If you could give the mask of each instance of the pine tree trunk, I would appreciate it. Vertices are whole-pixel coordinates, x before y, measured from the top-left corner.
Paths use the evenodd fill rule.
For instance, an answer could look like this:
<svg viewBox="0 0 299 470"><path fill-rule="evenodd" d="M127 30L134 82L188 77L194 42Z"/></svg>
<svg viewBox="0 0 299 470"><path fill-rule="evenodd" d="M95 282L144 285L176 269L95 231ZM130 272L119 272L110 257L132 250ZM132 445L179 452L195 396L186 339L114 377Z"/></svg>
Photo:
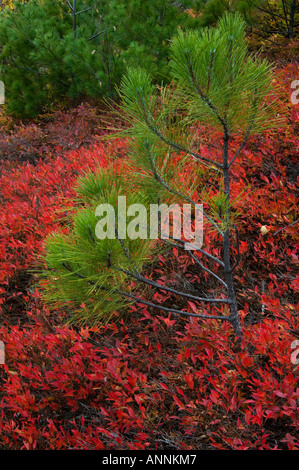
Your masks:
<svg viewBox="0 0 299 470"><path fill-rule="evenodd" d="M76 39L77 35L77 1L75 0L73 0L73 28L74 36Z"/></svg>
<svg viewBox="0 0 299 470"><path fill-rule="evenodd" d="M230 179L228 161L228 149L229 137L225 131L223 140L224 144L223 153L223 166L224 188L224 192L226 196L225 228L223 238L223 256L225 275L228 293L228 297L230 301L230 322L233 328L239 343L242 341L242 330L239 318L236 295L235 296L234 282L230 258L231 234L231 217L230 194Z"/></svg>
<svg viewBox="0 0 299 470"><path fill-rule="evenodd" d="M228 291L228 296L231 302L230 305L230 312L231 318L230 322L234 330L238 342L241 342L242 338L242 329L239 318L236 295L235 296L234 282L232 272L230 267L230 263L228 263L228 267L225 262L225 274Z"/></svg>

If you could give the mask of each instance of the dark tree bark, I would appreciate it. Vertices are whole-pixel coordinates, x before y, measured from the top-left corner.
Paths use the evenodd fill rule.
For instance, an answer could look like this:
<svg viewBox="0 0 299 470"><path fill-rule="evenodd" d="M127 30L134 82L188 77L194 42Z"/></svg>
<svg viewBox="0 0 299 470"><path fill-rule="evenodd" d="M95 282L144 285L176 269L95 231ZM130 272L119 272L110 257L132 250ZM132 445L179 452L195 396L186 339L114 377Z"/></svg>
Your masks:
<svg viewBox="0 0 299 470"><path fill-rule="evenodd" d="M292 0L292 3L290 9L289 27L288 34L288 38L292 39L294 34L295 17L297 0Z"/></svg>

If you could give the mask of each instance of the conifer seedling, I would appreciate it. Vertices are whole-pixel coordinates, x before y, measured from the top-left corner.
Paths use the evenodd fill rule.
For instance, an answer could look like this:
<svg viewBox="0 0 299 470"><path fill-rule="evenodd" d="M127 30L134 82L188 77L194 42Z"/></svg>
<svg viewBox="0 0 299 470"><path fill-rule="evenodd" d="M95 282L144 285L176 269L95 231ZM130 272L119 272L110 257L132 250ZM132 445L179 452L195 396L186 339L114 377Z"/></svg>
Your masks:
<svg viewBox="0 0 299 470"><path fill-rule="evenodd" d="M139 303L166 313L230 322L237 339L241 342L242 332L235 289L234 274L238 264L238 231L231 190L231 168L242 152L251 134L259 133L277 124L277 112L275 101L271 99L272 83L271 65L256 55L248 54L245 33L245 23L239 15L226 14L215 28L184 32L179 31L170 44L170 61L172 73L171 85L156 87L148 73L140 68L129 69L124 77L119 91L122 101L121 116L129 122L124 134L128 137L132 171L118 175L116 170L103 169L79 179L77 193L83 204L74 216L69 234L52 234L46 242L46 281L44 285L48 299L57 302L70 302L78 307L73 319L80 322L95 323L108 318L115 310L119 311L133 303ZM119 195L126 195L128 204L143 204L168 203L189 204L195 209L199 203L203 203L204 233L214 232L221 245L220 256L216 256L203 246L197 250L185 249L200 273L208 273L221 288L221 295L211 296L211 292L204 293L174 287L163 280L163 284L148 274L158 252L169 248L184 249L184 239L157 240L120 238L116 224L114 239L98 239L95 234L97 222L96 207L100 204L110 204L115 208L117 220L118 199ZM197 123L219 132L221 147L211 155L202 154L194 136ZM195 199L195 188L203 187L201 165L209 167L209 172L216 175L217 182L216 189L210 197L204 192ZM167 307L154 301L153 294L163 290L186 304L186 308ZM203 304L215 306L215 313L200 310ZM187 310L187 300L198 306L197 312ZM227 305L219 314L217 307ZM232 143L239 142L237 149Z"/></svg>

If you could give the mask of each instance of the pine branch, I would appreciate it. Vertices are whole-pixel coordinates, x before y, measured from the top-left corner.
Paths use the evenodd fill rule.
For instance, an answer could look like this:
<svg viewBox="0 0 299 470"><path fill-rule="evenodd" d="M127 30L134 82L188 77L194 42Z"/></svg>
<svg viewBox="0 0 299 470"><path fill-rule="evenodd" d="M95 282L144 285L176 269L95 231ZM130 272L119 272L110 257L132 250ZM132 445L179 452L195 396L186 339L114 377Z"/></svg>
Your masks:
<svg viewBox="0 0 299 470"><path fill-rule="evenodd" d="M229 134L228 128L227 126L227 122L221 117L217 108L208 97L204 94L203 90L197 80L192 67L191 62L189 57L189 59L188 67L193 86L194 88L197 93L203 102L208 105L208 106L221 124L223 128L225 133ZM220 165L219 164L219 168L222 168L224 166ZM186 58L188 60L187 55Z"/></svg>
<svg viewBox="0 0 299 470"><path fill-rule="evenodd" d="M70 8L73 13L74 11L73 7L69 1L69 0L66 1L66 2L69 7Z"/></svg>
<svg viewBox="0 0 299 470"><path fill-rule="evenodd" d="M224 267L224 263L220 260L204 250L197 248L196 251L198 251L205 256L217 263L221 266ZM169 242L169 240L162 239L162 241L168 243L181 249L185 249L184 246L179 245L179 244L173 242ZM176 238L176 240L181 242L183 245L186 243L182 240L177 240ZM168 237L173 240L175 239L171 236Z"/></svg>
<svg viewBox="0 0 299 470"><path fill-rule="evenodd" d="M239 148L232 159L228 164L228 169L232 165L239 155L245 146L247 142L251 131L254 125L256 119L257 111L257 106L254 110L254 112L251 118L249 126L242 142ZM255 103L256 105L256 103L254 100L253 107Z"/></svg>
<svg viewBox="0 0 299 470"><path fill-rule="evenodd" d="M212 271L210 270L201 263L194 255L191 251L187 249L188 252L194 261L205 271L209 274L216 278L219 282L223 284L226 289L228 288L228 287L225 281L222 279Z"/></svg>
<svg viewBox="0 0 299 470"><path fill-rule="evenodd" d="M135 274L129 271L122 268L115 267L113 268L132 277L139 281L151 286L162 291L166 291L179 296L189 298L193 300L201 302L214 303L223 303L230 304L230 299L205 298L199 297L185 292L177 291L177 290L167 286L164 286L148 279L143 276Z"/></svg>
<svg viewBox="0 0 299 470"><path fill-rule="evenodd" d="M76 16L81 14L82 13L86 12L92 9L94 7L89 7L87 8L75 13Z"/></svg>
<svg viewBox="0 0 299 470"><path fill-rule="evenodd" d="M190 155L194 158L203 162L211 164L221 169L222 165L215 161L211 159L204 157L201 155L190 150L185 147L173 142L166 137L155 127L153 117L149 115L149 113L143 100L139 93L137 93L138 99L143 111L143 117L148 128L156 135L165 143L178 151L183 152Z"/></svg>
<svg viewBox="0 0 299 470"><path fill-rule="evenodd" d="M127 258L134 270L138 275L140 274L137 267L135 266L127 248L126 247L122 239L119 238L119 235L117 230L115 227L116 237L116 238L120 244L124 252L126 258Z"/></svg>
<svg viewBox="0 0 299 470"><path fill-rule="evenodd" d="M190 198L182 193L181 193L168 185L164 180L160 174L159 173L151 156L150 159L154 178L166 189L173 194L177 195L179 197L183 198L195 207L199 206ZM223 233L222 231L216 223L208 216L204 210L202 210L202 213L206 218L216 229L219 234L223 237Z"/></svg>
<svg viewBox="0 0 299 470"><path fill-rule="evenodd" d="M168 308L161 305L155 304L153 303L140 298L132 294L129 294L118 290L114 292L129 298L130 298L141 304L161 310L167 312L181 315L195 317L195 318L210 319L223 320L230 321L230 316L218 316L214 315L196 314L190 313L185 311L177 310L179 309Z"/></svg>
<svg viewBox="0 0 299 470"><path fill-rule="evenodd" d="M289 227L293 226L299 222L299 219L290 224L284 227L283 227L274 233L273 236L277 235L277 234L286 229Z"/></svg>
<svg viewBox="0 0 299 470"><path fill-rule="evenodd" d="M108 30L106 27L106 29L99 32L95 34L86 40L88 41L92 40L106 32Z"/></svg>
<svg viewBox="0 0 299 470"><path fill-rule="evenodd" d="M240 153L246 145L247 142L250 134L251 129L253 125L253 123L251 127L250 125L246 133L242 143L232 159L228 164L228 167L230 167L234 162L236 160Z"/></svg>

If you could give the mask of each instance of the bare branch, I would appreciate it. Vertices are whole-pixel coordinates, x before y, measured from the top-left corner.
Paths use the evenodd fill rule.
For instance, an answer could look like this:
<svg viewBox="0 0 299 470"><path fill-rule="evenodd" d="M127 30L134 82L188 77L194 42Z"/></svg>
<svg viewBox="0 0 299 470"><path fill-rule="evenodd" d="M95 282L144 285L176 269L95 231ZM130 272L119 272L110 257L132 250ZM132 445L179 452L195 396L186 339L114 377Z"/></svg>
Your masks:
<svg viewBox="0 0 299 470"><path fill-rule="evenodd" d="M228 164L228 167L230 167L234 162L237 158L245 146L248 140L250 133L255 121L255 119L254 118L249 126L247 131L245 135L242 143L232 159Z"/></svg>
<svg viewBox="0 0 299 470"><path fill-rule="evenodd" d="M194 255L191 251L187 249L187 250L194 261L205 271L209 274L216 278L218 281L224 285L227 290L228 287L225 281L222 279L212 271L210 270L201 263Z"/></svg>
<svg viewBox="0 0 299 470"><path fill-rule="evenodd" d="M93 7L89 7L87 8L75 13L76 15L76 16L87 11L91 10Z"/></svg>
<svg viewBox="0 0 299 470"><path fill-rule="evenodd" d="M106 32L108 29L104 29L106 30L103 30L99 32L87 39L87 41L93 40L94 39L100 35Z"/></svg>
<svg viewBox="0 0 299 470"><path fill-rule="evenodd" d="M141 304L161 310L167 312L181 315L194 317L198 318L209 319L223 320L230 321L230 317L228 316L204 315L206 314L195 314L184 311L179 310L165 307L164 306L152 303L153 302L146 301L132 294L129 294L122 291L115 291L115 292L128 298L130 298Z"/></svg>
<svg viewBox="0 0 299 470"><path fill-rule="evenodd" d="M220 260L214 256L204 250L198 248L194 251L197 251L215 262L221 266L224 267L224 263ZM182 246L178 244L173 242L169 242L169 240L161 239L164 242L168 243L181 249L185 249L183 245L185 244L184 240L179 239L175 239L176 240L182 243L183 244ZM174 239L170 234L169 237L169 238L173 240L175 240Z"/></svg>
<svg viewBox="0 0 299 470"><path fill-rule="evenodd" d="M231 300L227 299L205 298L199 297L185 292L177 291L177 290L167 286L165 286L150 280L140 275L135 274L127 270L120 268L115 267L113 268L128 275L134 278L140 282L142 282L160 290L166 291L179 296L189 298L193 300L201 302L216 303L224 303L229 304Z"/></svg>
<svg viewBox="0 0 299 470"><path fill-rule="evenodd" d="M290 224L284 227L283 227L274 233L273 236L274 236L279 233L285 229L287 229L287 228L292 226L299 222L299 219Z"/></svg>
<svg viewBox="0 0 299 470"><path fill-rule="evenodd" d="M69 0L66 1L66 2L69 7L70 8L73 13L74 11L73 7L69 1Z"/></svg>

